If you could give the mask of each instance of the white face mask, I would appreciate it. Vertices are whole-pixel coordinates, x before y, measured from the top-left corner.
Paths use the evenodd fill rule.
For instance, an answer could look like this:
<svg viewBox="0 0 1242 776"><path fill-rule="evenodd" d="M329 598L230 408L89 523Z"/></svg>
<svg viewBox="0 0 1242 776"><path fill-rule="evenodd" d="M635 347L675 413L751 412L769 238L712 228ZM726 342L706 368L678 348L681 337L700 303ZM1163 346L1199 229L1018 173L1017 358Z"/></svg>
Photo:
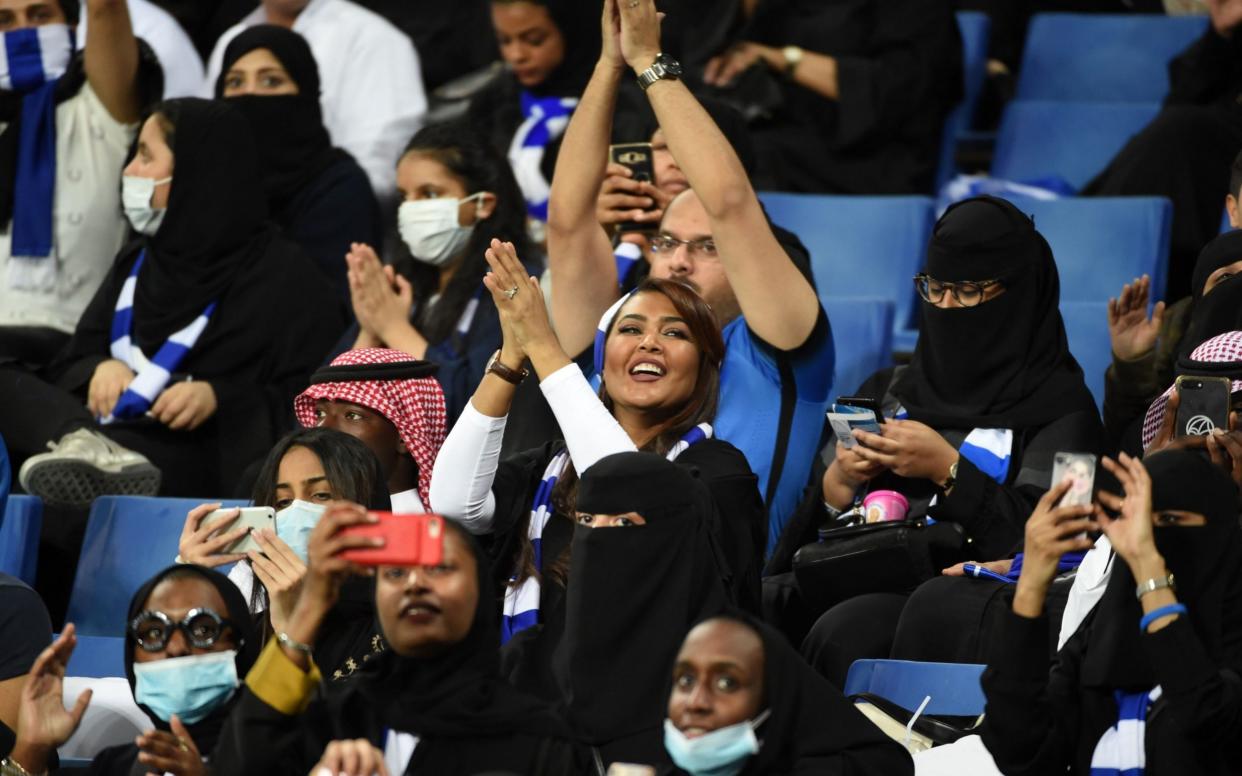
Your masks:
<svg viewBox="0 0 1242 776"><path fill-rule="evenodd" d="M415 259L434 266L443 266L451 262L460 252L473 233L474 226L459 226L458 215L460 204L484 197L483 191L460 200L444 198L405 201L398 208L398 226L402 239L406 243Z"/></svg>
<svg viewBox="0 0 1242 776"><path fill-rule="evenodd" d="M172 176L161 180L135 176L125 175L122 180L122 202L125 214L133 227L139 233L150 236L157 232L167 212L166 208L157 209L150 206L156 186L171 182Z"/></svg>

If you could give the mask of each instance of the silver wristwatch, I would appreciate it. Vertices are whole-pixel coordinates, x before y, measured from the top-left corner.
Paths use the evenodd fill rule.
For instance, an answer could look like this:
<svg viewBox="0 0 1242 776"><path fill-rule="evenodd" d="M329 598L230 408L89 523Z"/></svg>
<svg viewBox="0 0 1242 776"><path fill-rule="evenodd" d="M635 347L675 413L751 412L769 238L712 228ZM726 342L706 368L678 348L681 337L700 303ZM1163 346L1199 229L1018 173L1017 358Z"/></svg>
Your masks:
<svg viewBox="0 0 1242 776"><path fill-rule="evenodd" d="M678 80L682 75L683 71L679 62L667 54L659 53L651 66L638 75L637 79L639 84L644 91L657 81L664 79Z"/></svg>

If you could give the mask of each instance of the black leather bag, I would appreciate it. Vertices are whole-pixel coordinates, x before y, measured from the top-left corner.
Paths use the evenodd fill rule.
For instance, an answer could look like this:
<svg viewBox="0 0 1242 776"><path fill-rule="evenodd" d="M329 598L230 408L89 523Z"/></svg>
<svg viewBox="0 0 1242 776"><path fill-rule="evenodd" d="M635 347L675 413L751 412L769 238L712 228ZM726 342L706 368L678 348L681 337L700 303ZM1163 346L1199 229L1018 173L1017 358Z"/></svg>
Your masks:
<svg viewBox="0 0 1242 776"><path fill-rule="evenodd" d="M802 598L813 608L822 611L839 602L860 594L880 592L908 592L921 583L939 574L941 569L964 560L965 537L960 525L941 521L930 526L923 520L872 523L823 531L819 542L801 547L793 557L793 570Z"/></svg>

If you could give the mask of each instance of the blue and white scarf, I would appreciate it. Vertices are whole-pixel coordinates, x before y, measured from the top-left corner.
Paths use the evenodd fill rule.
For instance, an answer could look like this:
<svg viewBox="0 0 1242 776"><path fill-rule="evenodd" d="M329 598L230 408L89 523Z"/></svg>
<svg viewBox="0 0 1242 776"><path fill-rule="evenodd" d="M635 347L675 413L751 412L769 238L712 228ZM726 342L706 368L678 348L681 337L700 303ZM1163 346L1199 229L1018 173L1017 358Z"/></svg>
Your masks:
<svg viewBox="0 0 1242 776"><path fill-rule="evenodd" d="M1149 692L1126 693L1119 690L1114 692L1119 712L1117 723L1105 731L1097 743L1092 756L1090 776L1142 776L1145 768L1145 728L1147 714L1151 704L1158 700L1162 692L1161 687L1157 686Z"/></svg>
<svg viewBox="0 0 1242 776"><path fill-rule="evenodd" d="M100 420L105 425L119 419L131 419L145 414L168 383L173 373L199 339L217 305L214 300L188 325L168 338L149 361L132 339L135 292L139 273L145 259L145 250L138 257L118 296L111 328L111 353L113 357L126 363L137 375L119 398L110 416Z"/></svg>
<svg viewBox="0 0 1242 776"><path fill-rule="evenodd" d="M519 582L517 573L510 578L504 597L501 630L501 644L507 643L514 635L538 623L541 593L541 583L538 575L529 576ZM568 451L562 449L547 465L533 499L527 535L533 548L535 566L542 574L543 564L541 545L543 531L553 514L552 491L570 462ZM666 454L666 460L673 461L694 444L712 438L713 430L711 424L703 423L689 430Z"/></svg>
<svg viewBox="0 0 1242 776"><path fill-rule="evenodd" d="M73 30L65 25L45 25L10 31L0 36L0 89L23 94L15 175L8 285L14 289L33 290L53 287L57 268L53 259L53 216L56 173L56 152L55 89L74 52Z"/></svg>
<svg viewBox="0 0 1242 776"><path fill-rule="evenodd" d="M508 157L527 205L527 212L533 218L546 223L550 185L542 172L542 164L546 147L562 135L579 100L569 97L538 97L522 90L520 101L524 120L515 133L509 149Z"/></svg>

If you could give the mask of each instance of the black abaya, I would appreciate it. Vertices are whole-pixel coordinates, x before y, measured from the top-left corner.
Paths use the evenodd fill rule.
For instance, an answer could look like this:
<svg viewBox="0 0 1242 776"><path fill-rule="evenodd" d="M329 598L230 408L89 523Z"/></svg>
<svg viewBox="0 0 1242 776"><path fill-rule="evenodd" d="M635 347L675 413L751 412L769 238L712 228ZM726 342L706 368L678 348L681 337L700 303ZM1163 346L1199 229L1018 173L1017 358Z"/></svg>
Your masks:
<svg viewBox="0 0 1242 776"><path fill-rule="evenodd" d="M1107 168L1083 189L1084 196L1166 196L1174 202L1166 299L1177 299L1191 294L1191 271L1198 252L1219 230L1224 198L1228 191L1230 165L1242 144L1242 110L1236 102L1242 91L1242 42L1236 34L1230 41L1222 37L1209 25L1203 36L1169 64L1171 90L1159 115L1123 147Z"/></svg>
<svg viewBox="0 0 1242 776"><path fill-rule="evenodd" d="M437 657L422 659L403 657L390 651L371 659L352 680L329 688L321 687L300 715L287 715L270 706L250 690L245 690L223 733L215 762L217 772L244 775L285 774L303 776L313 767L330 741L363 738L382 748L388 731L413 734L419 740L404 773L462 776L492 772L575 774L583 772L584 756L570 740L569 728L550 706L513 688L499 676L499 612L490 593L491 570L484 554L465 531L452 524L449 529L467 544L476 561L479 596L471 628L464 638Z"/></svg>

